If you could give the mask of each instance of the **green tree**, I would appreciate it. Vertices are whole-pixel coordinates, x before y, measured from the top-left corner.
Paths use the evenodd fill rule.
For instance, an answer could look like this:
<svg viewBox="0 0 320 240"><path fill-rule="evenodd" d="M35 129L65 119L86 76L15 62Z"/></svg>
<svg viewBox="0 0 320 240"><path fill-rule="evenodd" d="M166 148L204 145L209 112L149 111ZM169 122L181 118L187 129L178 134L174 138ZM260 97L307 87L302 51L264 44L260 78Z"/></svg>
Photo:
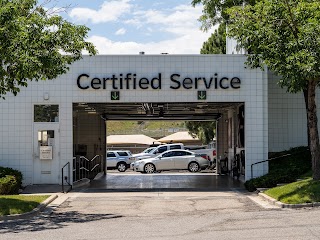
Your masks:
<svg viewBox="0 0 320 240"><path fill-rule="evenodd" d="M203 5L203 9L202 14L199 20L202 24L202 29L206 31L212 27L213 26L219 23L226 23L229 18L229 17L226 11L229 8L235 6L239 6L243 4L251 4L251 5L255 4L255 3L260 0L192 0L191 4L194 6L201 4Z"/></svg>
<svg viewBox="0 0 320 240"><path fill-rule="evenodd" d="M212 141L215 135L216 122L214 121L205 122L201 121L186 121L185 124L188 131L193 137L197 137L201 140L203 144L207 144L211 141Z"/></svg>
<svg viewBox="0 0 320 240"><path fill-rule="evenodd" d="M218 28L215 31L209 38L205 43L204 41L202 48L200 52L202 54L226 54L226 25L225 23L221 23Z"/></svg>
<svg viewBox="0 0 320 240"><path fill-rule="evenodd" d="M90 55L97 53L92 43L86 42L85 39L89 30L86 26L75 25L66 21L62 17L55 14L50 14L50 11L43 6L39 5L36 0L0 0L0 59L1 63L0 74L0 97L4 98L5 93L11 92L15 95L20 91L20 87L27 87L28 81L37 80L53 79L62 74L67 72L69 65L75 61L81 59L83 50L87 51Z"/></svg>
<svg viewBox="0 0 320 240"><path fill-rule="evenodd" d="M286 88L289 93L304 92L307 111L308 132L310 139L309 145L312 157L313 179L320 180L320 151L317 118L317 112L315 99L316 93L316 89L319 84L320 76L320 7L319 0L263 0L253 5L248 5L239 7L235 7L227 11L230 16L230 21L228 25L228 35L238 41L238 46L248 50L251 54L247 57L247 64L253 67L262 67L267 66L270 70L278 74L282 78L279 82L280 86Z"/></svg>

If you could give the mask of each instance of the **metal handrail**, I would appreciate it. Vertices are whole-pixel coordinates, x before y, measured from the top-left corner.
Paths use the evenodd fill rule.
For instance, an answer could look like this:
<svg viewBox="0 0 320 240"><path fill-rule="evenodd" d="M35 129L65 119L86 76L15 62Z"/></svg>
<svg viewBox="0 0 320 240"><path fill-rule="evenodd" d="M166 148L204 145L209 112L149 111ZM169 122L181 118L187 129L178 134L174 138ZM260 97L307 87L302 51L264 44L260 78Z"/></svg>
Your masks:
<svg viewBox="0 0 320 240"><path fill-rule="evenodd" d="M96 174L100 171L103 171L102 155L96 155L90 160L84 156L73 157L74 162L73 166L74 168L73 169L74 181L78 181L82 179L88 178L92 178L92 174Z"/></svg>
<svg viewBox="0 0 320 240"><path fill-rule="evenodd" d="M92 171L99 166L100 166L100 164L96 164L91 170Z"/></svg>
<svg viewBox="0 0 320 240"><path fill-rule="evenodd" d="M100 155L97 155L95 156L90 160L87 158L83 156L80 156L80 159L84 159L89 162L90 162L94 161L98 156L100 159Z"/></svg>
<svg viewBox="0 0 320 240"><path fill-rule="evenodd" d="M61 172L62 170L62 192L65 193L64 188L64 180L68 185L69 186L70 186L72 190L72 186L68 180L69 178L70 180L70 162L68 162L62 167ZM68 176L64 176L64 171L65 167L68 167L67 174L68 172Z"/></svg>
<svg viewBox="0 0 320 240"><path fill-rule="evenodd" d="M308 149L304 151L303 151L290 154L286 154L281 156L275 157L262 161L261 161L251 164L251 178L253 178L253 166L261 163L268 162L273 160L278 159L285 157L294 155L308 151L310 150Z"/></svg>

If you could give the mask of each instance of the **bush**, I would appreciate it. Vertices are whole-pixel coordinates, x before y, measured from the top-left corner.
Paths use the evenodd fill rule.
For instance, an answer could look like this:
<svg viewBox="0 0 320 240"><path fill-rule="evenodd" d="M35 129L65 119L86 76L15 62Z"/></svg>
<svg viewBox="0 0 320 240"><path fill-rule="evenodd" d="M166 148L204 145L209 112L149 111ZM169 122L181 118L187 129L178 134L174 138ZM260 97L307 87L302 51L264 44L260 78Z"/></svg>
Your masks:
<svg viewBox="0 0 320 240"><path fill-rule="evenodd" d="M276 186L280 183L288 183L296 181L297 178L311 169L311 155L309 150L305 147L297 147L289 150L277 153L273 153L269 158L279 157L288 154L292 155L272 160L269 163L269 173L263 176L246 181L244 185L248 191L254 191L258 188L271 188Z"/></svg>
<svg viewBox="0 0 320 240"><path fill-rule="evenodd" d="M9 175L6 176L1 178L0 179L0 194L3 195L13 194L17 194L19 190L19 185L15 176Z"/></svg>
<svg viewBox="0 0 320 240"><path fill-rule="evenodd" d="M0 167L0 178L4 177L8 175L11 175L16 177L16 180L19 185L20 188L22 184L22 182L23 176L21 172L17 170L15 170L11 168Z"/></svg>
<svg viewBox="0 0 320 240"><path fill-rule="evenodd" d="M291 155L286 157L273 160L269 162L269 171L272 172L280 169L285 170L289 168L294 169L299 172L303 172L303 173L311 169L311 156L310 152L307 147L298 147L290 149L290 150L272 154L269 158L278 157L288 154L292 154Z"/></svg>
<svg viewBox="0 0 320 240"><path fill-rule="evenodd" d="M22 186L22 181L23 177L21 172L17 170L11 169L13 168L8 168L0 167L0 194L17 194L19 190Z"/></svg>

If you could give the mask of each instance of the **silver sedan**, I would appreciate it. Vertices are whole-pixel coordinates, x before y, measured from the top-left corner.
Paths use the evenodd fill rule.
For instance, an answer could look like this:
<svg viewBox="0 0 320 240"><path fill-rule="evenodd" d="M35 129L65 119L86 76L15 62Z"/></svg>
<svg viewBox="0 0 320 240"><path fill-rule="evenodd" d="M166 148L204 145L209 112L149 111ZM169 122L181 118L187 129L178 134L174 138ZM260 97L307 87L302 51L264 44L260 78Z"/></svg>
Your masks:
<svg viewBox="0 0 320 240"><path fill-rule="evenodd" d="M201 169L206 169L209 165L210 162L206 159L190 151L186 150L176 149L178 150L169 150L155 157L141 160L134 162L133 170L145 173L152 173L157 171L176 170L188 170L191 172L197 172Z"/></svg>

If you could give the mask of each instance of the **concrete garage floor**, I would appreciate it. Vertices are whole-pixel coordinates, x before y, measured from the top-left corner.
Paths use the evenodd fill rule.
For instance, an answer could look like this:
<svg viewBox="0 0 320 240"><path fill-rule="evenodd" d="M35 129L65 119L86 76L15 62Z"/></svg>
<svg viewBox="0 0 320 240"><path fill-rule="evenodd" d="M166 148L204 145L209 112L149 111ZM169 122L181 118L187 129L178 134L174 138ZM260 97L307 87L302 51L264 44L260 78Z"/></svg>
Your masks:
<svg viewBox="0 0 320 240"><path fill-rule="evenodd" d="M220 175L213 173L200 173L178 172L165 172L150 174L142 174L128 170L127 172L121 173L114 171L108 171L106 175L97 180L91 181L90 186L87 190L95 190L138 191L219 191L240 190L244 189L243 183L239 180L233 178L227 175Z"/></svg>

